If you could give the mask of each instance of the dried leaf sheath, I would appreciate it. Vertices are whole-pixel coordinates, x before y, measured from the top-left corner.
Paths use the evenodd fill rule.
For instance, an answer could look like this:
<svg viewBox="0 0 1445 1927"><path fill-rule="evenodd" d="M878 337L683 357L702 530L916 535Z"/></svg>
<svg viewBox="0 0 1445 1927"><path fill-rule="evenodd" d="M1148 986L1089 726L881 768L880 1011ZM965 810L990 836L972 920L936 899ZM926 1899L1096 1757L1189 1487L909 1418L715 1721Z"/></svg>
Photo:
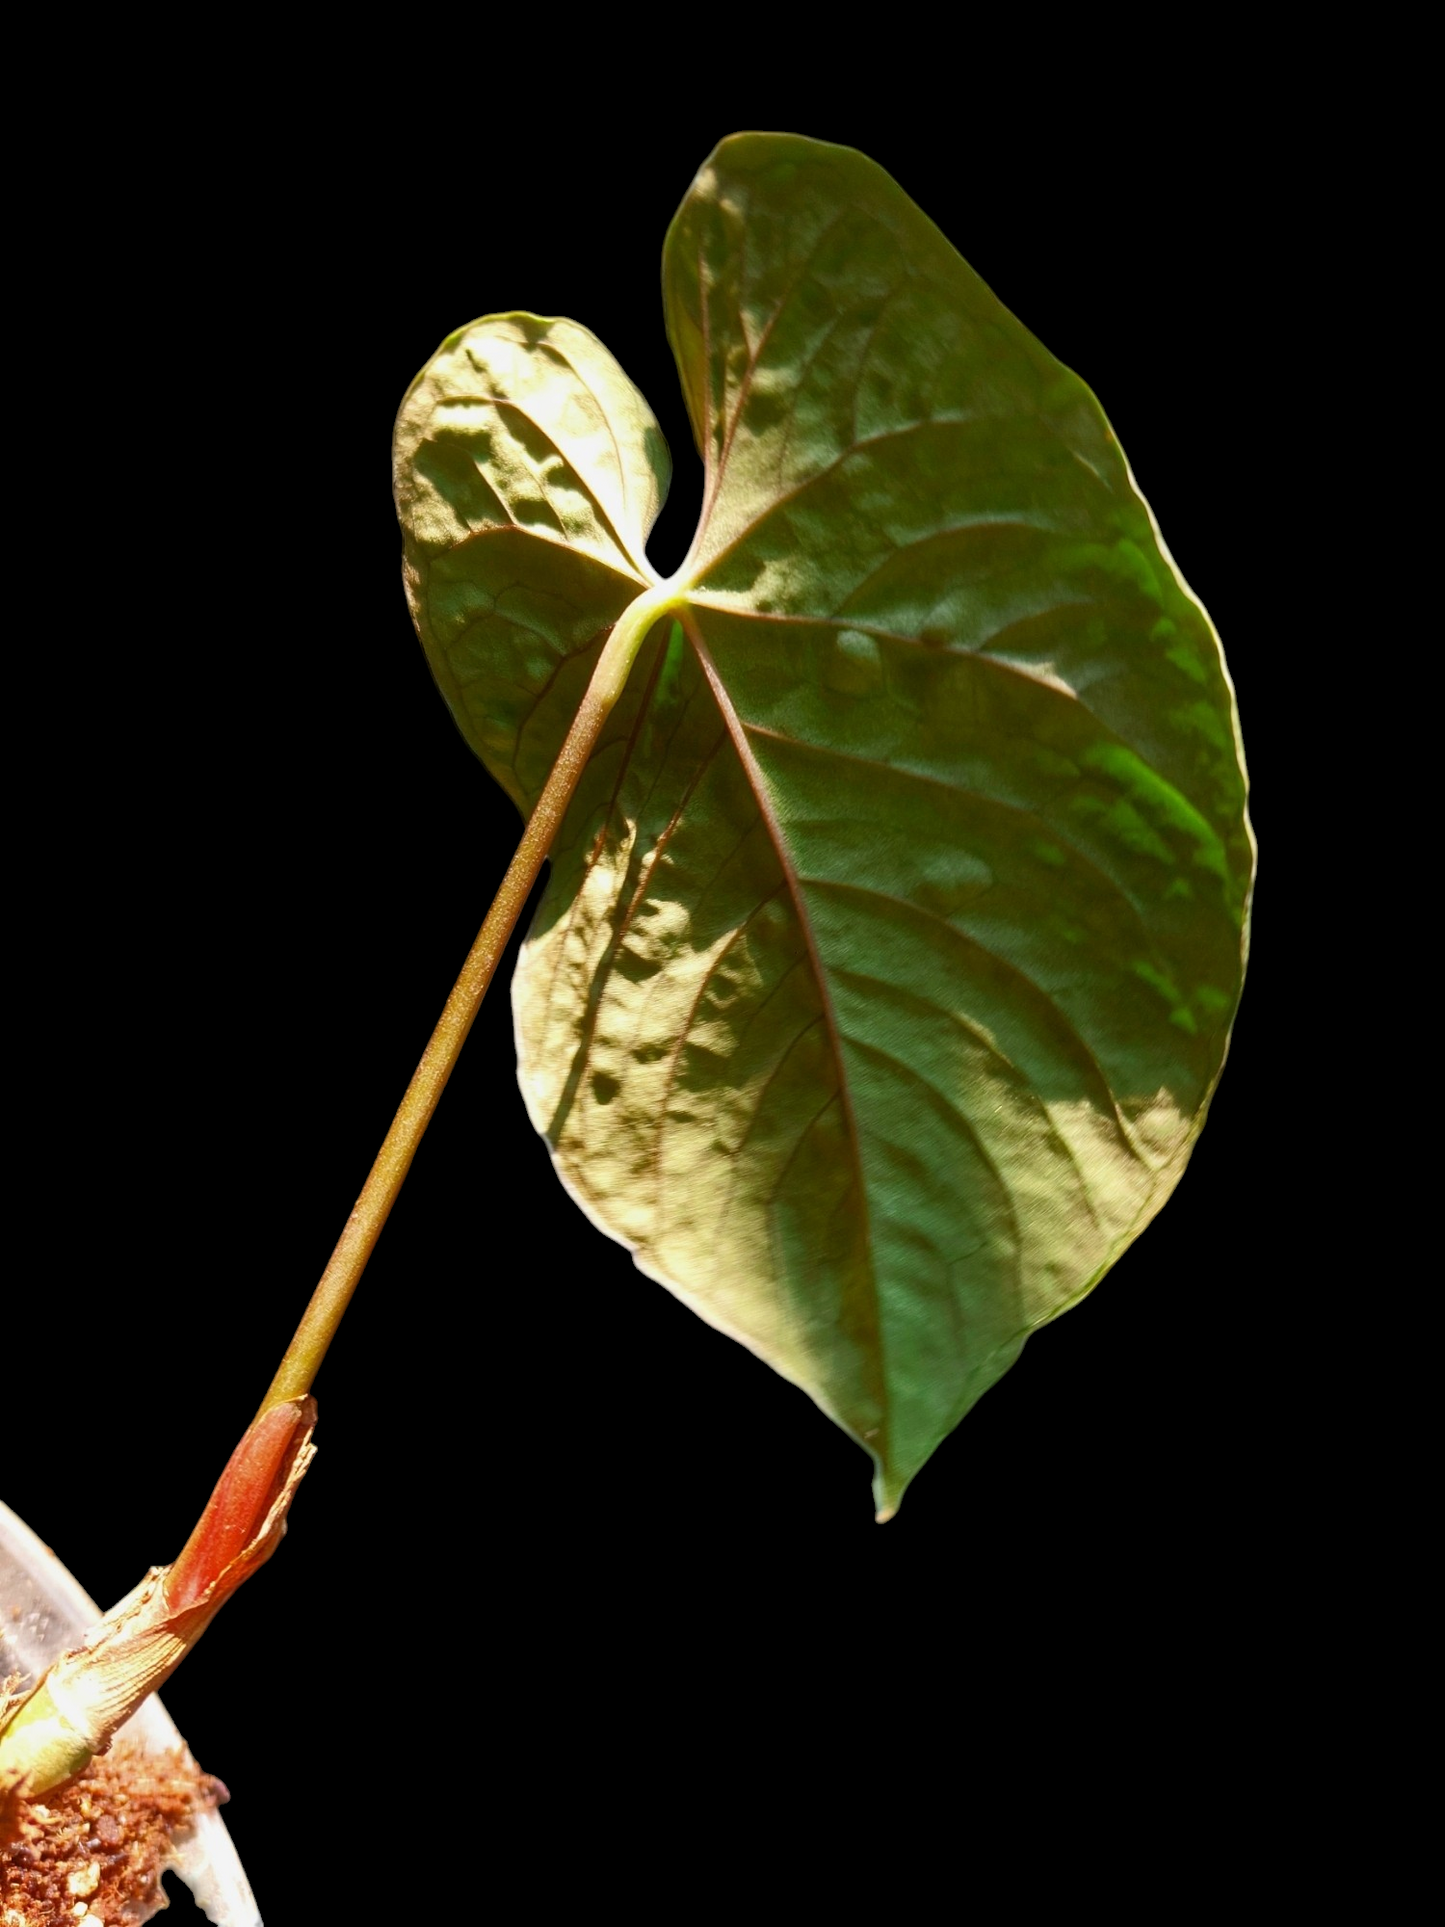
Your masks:
<svg viewBox="0 0 1445 1927"><path fill-rule="evenodd" d="M74 1648L56 1660L35 1692L0 1731L0 1807L10 1800L33 1798L79 1771L94 1754L102 1753L135 1709L170 1676L232 1593L270 1558L284 1533L286 1512L314 1454L315 1401L309 1397L271 1408L253 1423L231 1459L186 1550L173 1566L156 1568Z"/></svg>

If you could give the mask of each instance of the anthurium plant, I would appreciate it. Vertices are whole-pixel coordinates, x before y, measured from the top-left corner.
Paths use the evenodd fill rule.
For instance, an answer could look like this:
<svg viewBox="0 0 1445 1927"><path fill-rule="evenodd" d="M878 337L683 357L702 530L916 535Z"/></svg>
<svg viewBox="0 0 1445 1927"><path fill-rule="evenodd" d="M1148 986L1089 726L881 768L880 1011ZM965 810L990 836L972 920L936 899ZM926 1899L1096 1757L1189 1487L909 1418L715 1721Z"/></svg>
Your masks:
<svg viewBox="0 0 1445 1927"><path fill-rule="evenodd" d="M14 1707L0 1738L0 1787L21 1802L72 1775L181 1656L225 1596L270 1553L310 1451L310 1388L545 859L552 867L512 982L521 1091L565 1191L651 1277L801 1390L871 1458L875 1516L891 1519L915 1475L1040 1327L1083 1299L1165 1204L1184 1170L1223 1066L1244 970L1254 855L1233 692L1213 625L1177 570L1097 399L1011 314L891 176L857 150L786 135L743 134L722 142L700 170L667 233L662 262L665 321L705 479L697 530L681 567L660 577L646 546L670 482L670 453L648 402L586 325L520 311L485 315L449 336L406 393L395 428L394 475L408 602L432 672L462 734L523 815L521 843L299 1331L191 1546Z"/></svg>

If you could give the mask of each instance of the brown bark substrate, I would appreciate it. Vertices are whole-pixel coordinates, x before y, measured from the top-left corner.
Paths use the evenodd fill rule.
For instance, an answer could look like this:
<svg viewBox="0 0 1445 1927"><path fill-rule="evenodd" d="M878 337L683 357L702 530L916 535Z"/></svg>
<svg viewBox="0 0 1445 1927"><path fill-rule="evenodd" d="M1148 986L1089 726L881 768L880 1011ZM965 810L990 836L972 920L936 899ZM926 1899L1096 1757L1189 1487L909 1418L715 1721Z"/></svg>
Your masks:
<svg viewBox="0 0 1445 1927"><path fill-rule="evenodd" d="M201 1772L184 1749L152 1755L123 1740L70 1781L33 1802L16 1802L0 1824L0 1927L121 1927L156 1906L159 1879L171 1857L172 1836L186 1827L197 1812L224 1803L227 1791L219 1781Z"/></svg>

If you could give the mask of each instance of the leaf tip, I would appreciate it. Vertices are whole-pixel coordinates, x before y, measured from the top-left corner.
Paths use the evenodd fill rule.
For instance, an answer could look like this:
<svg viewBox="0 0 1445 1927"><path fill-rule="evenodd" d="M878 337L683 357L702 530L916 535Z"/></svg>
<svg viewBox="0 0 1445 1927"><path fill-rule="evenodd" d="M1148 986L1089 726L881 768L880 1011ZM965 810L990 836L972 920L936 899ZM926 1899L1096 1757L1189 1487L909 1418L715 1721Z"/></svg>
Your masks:
<svg viewBox="0 0 1445 1927"><path fill-rule="evenodd" d="M875 1454L875 1474L872 1484L872 1494L875 1508L874 1517L877 1524L886 1524L895 1517L901 1504L908 1482L891 1469Z"/></svg>

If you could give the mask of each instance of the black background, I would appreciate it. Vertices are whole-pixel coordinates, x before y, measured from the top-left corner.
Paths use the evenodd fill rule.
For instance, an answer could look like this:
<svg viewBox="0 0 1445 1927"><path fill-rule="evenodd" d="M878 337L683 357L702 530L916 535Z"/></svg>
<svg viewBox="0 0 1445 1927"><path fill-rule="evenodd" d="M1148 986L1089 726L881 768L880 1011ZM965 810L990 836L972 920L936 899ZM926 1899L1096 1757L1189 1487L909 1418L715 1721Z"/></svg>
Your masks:
<svg viewBox="0 0 1445 1927"><path fill-rule="evenodd" d="M377 1803L476 1747L502 1768L501 1816L574 1771L596 1778L659 1686L682 1724L729 1678L733 1720L771 1721L800 1692L867 1696L924 1668L950 1729L964 1704L1119 1628L1213 1655L1290 1532L1289 1284L1278 1246L1291 1178L1273 1120L1290 1015L1282 946L1293 910L1277 830L1290 732L1277 502L1294 455L1280 387L1296 324L1284 179L1249 93L1227 86L1209 138L1191 133L1192 102L1138 114L1101 87L1040 117L1026 85L983 117L738 100L576 135L460 112L420 137L278 92L252 121L129 149L71 213L74 252L34 294L42 323L30 364L46 487L31 665L39 695L11 725L30 767L12 865L24 1024L12 1225L29 1258L6 1292L5 1496L106 1605L180 1546L289 1338L513 847L519 822L461 741L432 683L403 601L389 482L389 430L405 385L449 330L489 309L569 314L595 328L649 398L672 444L677 477L651 552L664 571L685 552L701 483L662 327L658 259L665 225L714 140L741 126L782 126L864 147L892 171L1014 311L1099 393L1183 573L1217 621L1237 685L1264 859L1252 971L1213 1115L1175 1199L1084 1308L1042 1334L916 1480L896 1522L872 1524L868 1460L801 1395L641 1276L561 1193L515 1089L509 1001L499 978L319 1382L319 1452L278 1559L231 1604L164 1696L200 1760L232 1787L228 1818L270 1923L323 1919L330 1839L353 1838Z"/></svg>

